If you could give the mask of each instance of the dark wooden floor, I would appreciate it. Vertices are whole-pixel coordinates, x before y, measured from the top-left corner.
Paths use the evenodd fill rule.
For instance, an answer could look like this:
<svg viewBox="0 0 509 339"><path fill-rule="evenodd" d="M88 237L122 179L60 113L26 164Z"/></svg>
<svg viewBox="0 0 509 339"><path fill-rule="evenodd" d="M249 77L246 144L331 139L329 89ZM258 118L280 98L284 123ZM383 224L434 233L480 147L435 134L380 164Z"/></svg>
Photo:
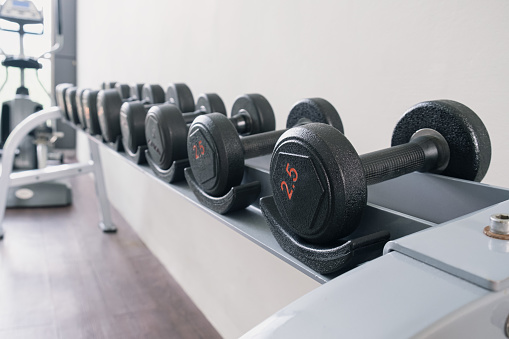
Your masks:
<svg viewBox="0 0 509 339"><path fill-rule="evenodd" d="M8 210L3 224L6 232L4 240L0 242L0 338L207 338L218 338L218 334L161 264L150 252L124 220L114 210L113 219L118 228L118 234L103 234L97 226L98 214L92 178L82 176L72 180L74 202L70 208Z"/></svg>

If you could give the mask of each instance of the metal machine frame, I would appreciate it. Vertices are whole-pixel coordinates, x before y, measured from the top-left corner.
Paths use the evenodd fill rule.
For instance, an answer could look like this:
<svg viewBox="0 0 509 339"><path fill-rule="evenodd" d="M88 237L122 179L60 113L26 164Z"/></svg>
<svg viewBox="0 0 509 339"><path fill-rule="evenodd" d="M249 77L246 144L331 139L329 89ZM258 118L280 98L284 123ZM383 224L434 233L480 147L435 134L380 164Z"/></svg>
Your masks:
<svg viewBox="0 0 509 339"><path fill-rule="evenodd" d="M84 163L58 165L45 168L12 173L12 169L17 148L25 136L29 134L35 127L48 120L57 119L62 118L62 113L58 107L53 107L32 114L15 127L7 139L3 150L0 180L0 239L3 238L4 232L2 225L7 202L8 188L31 184L72 177L89 173L93 173L95 181L96 192L99 204L100 218L99 227L105 232L115 232L116 228L111 219L110 204L106 191L98 145L95 141L89 140L91 156L91 161Z"/></svg>

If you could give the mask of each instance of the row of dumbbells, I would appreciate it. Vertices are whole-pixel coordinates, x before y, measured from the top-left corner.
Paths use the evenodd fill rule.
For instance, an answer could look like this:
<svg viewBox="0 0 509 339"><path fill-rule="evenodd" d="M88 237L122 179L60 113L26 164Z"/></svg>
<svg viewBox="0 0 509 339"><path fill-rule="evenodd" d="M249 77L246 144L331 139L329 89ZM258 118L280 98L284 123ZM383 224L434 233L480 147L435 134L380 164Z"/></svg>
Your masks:
<svg viewBox="0 0 509 339"><path fill-rule="evenodd" d="M183 84L171 84L162 100L162 89L154 90L155 85L128 86L116 84L115 89L107 89L97 92L97 115L105 142L119 144L119 139L123 139L126 150L138 162L142 153L157 176L169 182L185 178L200 202L218 213L226 213L246 207L259 198L260 183L243 183L245 159L271 154L270 173L271 196L262 198L260 202L261 209L277 240L285 250L322 273L330 273L343 265L343 259L330 262L335 252L345 255L345 245L352 242L340 242L357 229L367 202L367 186L416 171L437 173L462 179L480 181L487 172L491 157L491 145L487 130L478 116L469 108L457 102L446 100L429 101L418 104L408 110L396 125L392 137L392 147L360 156L344 135L341 119L336 109L326 99L314 98L301 100L292 107L288 116L285 129L276 131L274 113L268 101L260 94L245 94L236 99L228 119L223 101L215 94L200 94L196 104L188 87ZM90 91L80 92L83 105L84 123L78 118L73 120L72 87L67 87L67 96L61 87L56 91L71 120L85 124L90 120L85 115L93 113L89 103ZM368 248L379 242L379 250L391 235L384 233L366 238Z"/></svg>
<svg viewBox="0 0 509 339"><path fill-rule="evenodd" d="M241 186L245 159L251 158L271 153L277 140L286 130L275 131L275 118L273 110L267 99L259 94L245 94L238 97L234 102L228 118L223 100L215 93L201 94L195 102L191 90L184 84L170 84L165 91L158 85L132 85L107 83L101 90L78 89L70 84L59 84L56 89L58 103L69 119L93 134L100 134L105 142L118 150L124 149L130 158L141 164L145 159L157 176L168 182L175 182L184 179L184 168L191 167L186 176L199 200L219 213L225 213L248 206L259 196L259 185ZM291 110L287 120L287 128L312 123L326 123L343 132L342 122L336 109L324 99L315 98L299 101ZM228 193L240 186L242 193L231 199Z"/></svg>

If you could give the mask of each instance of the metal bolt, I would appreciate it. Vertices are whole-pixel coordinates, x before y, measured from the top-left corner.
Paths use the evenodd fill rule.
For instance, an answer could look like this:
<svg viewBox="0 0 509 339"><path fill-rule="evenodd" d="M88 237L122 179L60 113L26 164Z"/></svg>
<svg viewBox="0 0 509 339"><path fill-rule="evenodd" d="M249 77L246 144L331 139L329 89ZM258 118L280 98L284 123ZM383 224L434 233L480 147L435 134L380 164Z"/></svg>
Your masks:
<svg viewBox="0 0 509 339"><path fill-rule="evenodd" d="M490 220L490 225L485 227L484 232L487 235L494 238L504 240L509 240L509 214L504 214L500 213L502 214L497 214L491 215Z"/></svg>
<svg viewBox="0 0 509 339"><path fill-rule="evenodd" d="M509 215L507 214L495 214L490 217L491 224L490 222L490 231L494 233L505 235L509 235Z"/></svg>

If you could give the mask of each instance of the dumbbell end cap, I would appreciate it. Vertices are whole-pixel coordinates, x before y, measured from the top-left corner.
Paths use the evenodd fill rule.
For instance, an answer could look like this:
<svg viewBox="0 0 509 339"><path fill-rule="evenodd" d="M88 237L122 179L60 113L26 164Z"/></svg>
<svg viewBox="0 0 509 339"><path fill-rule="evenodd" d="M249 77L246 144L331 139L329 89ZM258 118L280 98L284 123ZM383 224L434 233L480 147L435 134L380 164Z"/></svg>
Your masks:
<svg viewBox="0 0 509 339"><path fill-rule="evenodd" d="M215 196L222 196L227 193L231 187L239 185L242 179L244 170L244 157L242 145L240 139L236 130L232 123L222 113L212 113L196 117L189 130L187 145L187 149L189 160L195 179L206 193Z"/></svg>
<svg viewBox="0 0 509 339"><path fill-rule="evenodd" d="M271 161L271 185L275 202L282 217L292 230L301 237L313 243L329 243L350 233L354 230L360 219L360 215L366 203L367 195L367 188L361 161L353 147L339 130L329 125L318 123L311 123L306 125L290 129L281 136L275 148Z"/></svg>
<svg viewBox="0 0 509 339"><path fill-rule="evenodd" d="M481 181L487 173L491 159L491 144L488 132L482 121L476 113L466 106L458 102L450 100L434 100L419 103L408 110L399 121L394 129L391 142L392 146L408 143L412 135L417 131L425 128L432 129L440 133L446 140L450 150L450 159L448 167L440 174L466 180Z"/></svg>

